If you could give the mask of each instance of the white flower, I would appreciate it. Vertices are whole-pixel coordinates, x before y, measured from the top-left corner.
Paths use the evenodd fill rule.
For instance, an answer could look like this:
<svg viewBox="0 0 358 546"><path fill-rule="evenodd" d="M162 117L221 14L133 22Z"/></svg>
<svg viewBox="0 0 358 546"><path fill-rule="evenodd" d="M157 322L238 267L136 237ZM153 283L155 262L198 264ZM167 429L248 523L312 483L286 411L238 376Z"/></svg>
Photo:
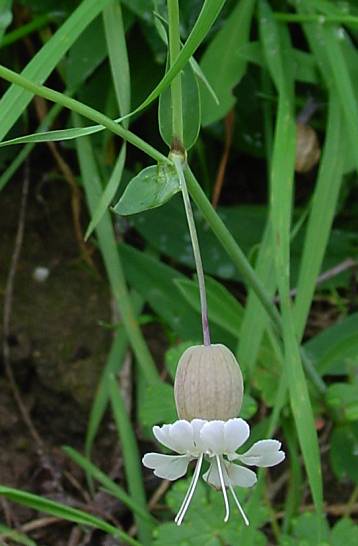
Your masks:
<svg viewBox="0 0 358 546"><path fill-rule="evenodd" d="M262 440L257 442L244 454L235 453L248 439L250 432L249 424L239 417L225 421L217 420L209 421L195 418L191 421L179 420L172 424L152 427L154 435L160 443L179 455L168 455L156 453L148 453L144 455L142 462L148 468L153 469L156 476L164 479L175 480L185 475L189 464L193 460L197 460L191 483L174 522L180 525L192 499L200 474L202 464L204 457L211 464L202 479L214 487L222 490L226 510L225 521L229 519L229 505L226 488L230 490L247 526L249 523L234 491L234 486L251 487L256 484L257 478L255 472L233 461L237 461L249 466L269 467L278 464L284 460L286 454L280 450L281 444L278 440Z"/></svg>

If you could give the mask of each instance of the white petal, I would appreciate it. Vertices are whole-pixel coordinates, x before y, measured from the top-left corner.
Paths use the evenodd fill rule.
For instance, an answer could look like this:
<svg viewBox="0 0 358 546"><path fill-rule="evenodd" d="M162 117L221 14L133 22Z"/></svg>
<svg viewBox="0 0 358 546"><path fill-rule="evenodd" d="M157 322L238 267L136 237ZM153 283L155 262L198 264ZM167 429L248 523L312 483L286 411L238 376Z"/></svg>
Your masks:
<svg viewBox="0 0 358 546"><path fill-rule="evenodd" d="M232 486L248 487L252 487L257 481L256 475L253 471L241 466L237 465L233 463L229 463L225 462L224 481L226 486L229 486L229 481ZM218 489L220 488L220 479L217 466L216 461L213 461L208 470L203 476L203 479L213 486Z"/></svg>
<svg viewBox="0 0 358 546"><path fill-rule="evenodd" d="M171 424L166 424L162 426L154 426L153 429L153 433L158 442L160 443L169 449L175 451L175 449L171 440L170 435Z"/></svg>
<svg viewBox="0 0 358 546"><path fill-rule="evenodd" d="M246 442L250 434L250 428L247 422L240 418L237 418L226 421L224 427L224 434L225 454L233 453Z"/></svg>
<svg viewBox="0 0 358 546"><path fill-rule="evenodd" d="M219 474L216 460L214 459L209 467L209 468L202 476L205 481L216 488L216 489L220 489L221 487ZM225 472L224 479L225 485L228 486L227 477Z"/></svg>
<svg viewBox="0 0 358 546"><path fill-rule="evenodd" d="M233 463L229 463L225 465L226 467L229 479L232 486L251 487L256 484L257 480L256 474L251 470L239 465Z"/></svg>
<svg viewBox="0 0 358 546"><path fill-rule="evenodd" d="M143 465L154 470L154 473L157 477L170 480L175 480L185 475L191 458L185 455L177 456L166 455L157 453L146 453L142 460Z"/></svg>
<svg viewBox="0 0 358 546"><path fill-rule="evenodd" d="M190 422L183 420L178 420L172 424L169 434L173 445L175 446L173 449L179 453L192 453L195 449L193 433L193 428Z"/></svg>
<svg viewBox="0 0 358 546"><path fill-rule="evenodd" d="M155 425L153 428L153 433L156 438L161 444L174 451L181 454L192 453L195 449L193 434L193 426L187 421L183 420L179 420L172 424L167 424L160 427Z"/></svg>
<svg viewBox="0 0 358 546"><path fill-rule="evenodd" d="M278 440L269 439L271 440L262 440L257 442L245 453L237 457L240 461L250 466L269 467L276 465L283 461L285 458L285 454L282 450L280 452L281 444Z"/></svg>
<svg viewBox="0 0 358 546"><path fill-rule="evenodd" d="M200 453L205 451L205 449L202 443L200 436L200 432L203 426L208 422L207 420L199 419L195 419L191 421L191 423L193 431L193 438L194 444L198 451Z"/></svg>
<svg viewBox="0 0 358 546"><path fill-rule="evenodd" d="M210 450L214 454L222 454L225 452L224 433L224 426L225 422L220 420L215 420L205 423L200 432L200 438L203 446L206 450Z"/></svg>

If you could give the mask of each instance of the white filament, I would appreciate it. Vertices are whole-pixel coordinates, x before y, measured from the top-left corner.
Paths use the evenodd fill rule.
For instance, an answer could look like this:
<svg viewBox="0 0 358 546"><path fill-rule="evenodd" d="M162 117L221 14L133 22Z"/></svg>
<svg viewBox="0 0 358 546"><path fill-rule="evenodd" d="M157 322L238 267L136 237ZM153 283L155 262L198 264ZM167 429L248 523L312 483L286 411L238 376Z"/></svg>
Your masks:
<svg viewBox="0 0 358 546"><path fill-rule="evenodd" d="M228 522L230 512L229 508L229 504L226 489L223 475L220 458L218 455L215 455L217 464L220 482L224 498L225 508L226 512L224 520L224 522Z"/></svg>
<svg viewBox="0 0 358 546"><path fill-rule="evenodd" d="M191 483L190 484L181 506L175 519L175 523L180 526L186 513L189 506L195 490L200 475L201 465L202 467L203 454L201 454L197 462Z"/></svg>
<svg viewBox="0 0 358 546"><path fill-rule="evenodd" d="M234 499L237 506L241 514L246 525L249 526L249 521L236 495L230 480L228 480L229 482L229 487Z"/></svg>

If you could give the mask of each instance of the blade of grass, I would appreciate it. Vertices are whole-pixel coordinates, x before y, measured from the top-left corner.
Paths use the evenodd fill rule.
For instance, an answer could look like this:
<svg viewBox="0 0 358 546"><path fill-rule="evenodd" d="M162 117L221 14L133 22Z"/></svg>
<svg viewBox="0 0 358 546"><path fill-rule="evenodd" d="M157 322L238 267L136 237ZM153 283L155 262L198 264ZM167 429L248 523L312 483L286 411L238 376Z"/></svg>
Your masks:
<svg viewBox="0 0 358 546"><path fill-rule="evenodd" d="M0 176L0 191L3 189L15 173L20 167L26 159L31 152L35 144L36 143L29 143L21 149L19 153L7 168ZM39 126L39 131L45 130L50 127L59 114L62 109L62 105L55 104L49 111L45 118Z"/></svg>
<svg viewBox="0 0 358 546"><path fill-rule="evenodd" d="M358 171L358 107L353 87L353 83L350 74L340 41L340 29L334 25L323 25L319 23L306 23L302 25L311 48L317 58L319 66L328 88L334 87L339 98L341 107L344 115L348 135L350 139L350 144L354 152L355 166ZM305 1L297 5L298 11L303 15L312 13L312 4Z"/></svg>
<svg viewBox="0 0 358 546"><path fill-rule="evenodd" d="M28 23L24 24L8 33L4 36L1 42L0 47L1 49L6 47L10 45L15 42L20 40L32 33L46 26L51 22L57 18L55 13L45 13L39 15L35 17Z"/></svg>
<svg viewBox="0 0 358 546"><path fill-rule="evenodd" d="M147 512L147 505L144 487L142 477L142 471L140 463L140 457L132 424L128 416L122 395L118 387L114 374L109 379L109 386L113 413L117 429L123 457L126 477L130 494L135 501ZM152 542L151 536L152 526L146 521L137 516L136 520L140 537L144 545L150 546Z"/></svg>
<svg viewBox="0 0 358 546"><path fill-rule="evenodd" d="M109 478L106 474L75 450L67 446L63 448L63 451L78 465L89 474L97 481L107 489L110 493L143 519L148 521L152 524L156 522L154 519L147 511L142 508L142 506L126 493L124 489Z"/></svg>
<svg viewBox="0 0 358 546"><path fill-rule="evenodd" d="M1 191L19 168L33 149L34 143L29 142L19 153L3 173L0 177L0 191ZM77 90L99 65L104 59L98 54L95 61L92 59L91 69L81 71L81 76L75 86L66 88L65 94L71 97ZM62 106L56 103L49 111L39 126L37 132L46 131L51 127L57 117L62 110Z"/></svg>
<svg viewBox="0 0 358 546"><path fill-rule="evenodd" d="M345 147L347 145L339 100L334 90L330 95L328 119L325 143L307 227L297 286L297 294L294 307L294 317L297 335L300 340L303 334L306 321L316 286L316 281L320 271L335 213L340 190L343 178L343 166Z"/></svg>
<svg viewBox="0 0 358 546"><path fill-rule="evenodd" d="M129 112L130 108L130 74L128 58L125 37L125 31L122 16L121 7L119 2L113 2L103 10L103 16L105 33L111 70L119 111L122 116ZM117 191L121 181L126 158L126 143L124 142L110 178L93 214L85 236L86 241L94 229L111 203ZM128 129L128 120L124 120L123 126Z"/></svg>
<svg viewBox="0 0 358 546"><path fill-rule="evenodd" d="M102 255L114 298L120 310L123 323L133 350L146 378L149 382L157 380L159 376L154 362L143 337L133 307L126 284L122 266L117 249L117 245L110 215L106 212L97 226L96 231ZM83 183L90 212L94 213L102 190L98 171L91 144L88 138L82 138L76 142L79 162ZM80 121L77 115L75 119L79 125Z"/></svg>
<svg viewBox="0 0 358 546"><path fill-rule="evenodd" d="M92 448L98 429L103 417L109 401L109 386L108 379L110 375L115 374L119 371L123 363L128 344L128 337L125 330L121 324L117 331L109 354L98 385L94 401L91 408L87 428L85 444L85 455L90 458ZM142 298L138 294L134 293L132 296L133 309L137 317L140 312L143 304Z"/></svg>
<svg viewBox="0 0 358 546"><path fill-rule="evenodd" d="M202 43L221 10L226 0L205 0L204 4L197 20L188 38L171 68L167 71L162 79L141 105L127 115L116 119L115 121L111 120L113 124L120 122L139 112L148 106L169 86L173 79L182 69ZM103 128L108 128L108 117L106 123L103 116L102 119L86 116L100 124L85 129L75 128L66 131L67 138L77 138L83 135L88 135L103 130ZM2 72L0 75L13 83L21 84L19 79L9 79L10 73L6 78L3 66ZM30 87L28 83L27 86L22 86L33 94L40 94L36 87ZM49 132L48 140L60 140L59 135L55 134L52 139ZM57 101L47 95L45 98L59 102L59 96ZM32 74L23 73L31 80ZM26 140L16 140L16 143L25 142L29 142ZM86 114L73 108L72 109L85 116ZM3 138L7 131L3 135L0 130L0 140ZM28 100L21 112L32 97L28 95ZM148 155L157 158L147 151ZM15 143L13 139L7 143ZM112 126L112 132L117 132ZM103 3L110 0L102 0ZM1 111L1 100L0 102L0 113ZM129 138L125 139L130 142Z"/></svg>
<svg viewBox="0 0 358 546"><path fill-rule="evenodd" d="M279 94L279 100L272 159L271 182L271 202L276 279L280 297L286 374L288 382L291 406L304 459L311 490L318 515L322 517L323 500L320 456L314 418L294 327L293 316L290 295L290 232L295 156L295 134L296 130L292 104L293 100L293 80L290 66L285 57L290 47L287 29L277 27L271 9L266 0L259 0L259 25L264 54Z"/></svg>
<svg viewBox="0 0 358 546"><path fill-rule="evenodd" d="M134 134L100 112L88 106L83 103L51 89L47 87L36 84L13 71L0 65L0 77L28 90L34 95L42 96L44 98L61 105L89 119L98 123L124 139L140 149L156 160L170 163L167 157L160 153L150 145ZM73 139L73 130L69 129L62 132L62 140L66 132L72 132ZM31 136L31 142L36 142L36 134ZM81 136L80 132L75 136ZM27 142L23 138L21 142ZM76 133L80 129L75 129ZM43 134L38 136L43 137Z"/></svg>
<svg viewBox="0 0 358 546"><path fill-rule="evenodd" d="M13 540L15 544L22 544L26 546L37 546L36 542L29 538L24 534L18 531L12 529L0 523L0 543L5 544L1 539L8 539Z"/></svg>
<svg viewBox="0 0 358 546"><path fill-rule="evenodd" d="M41 49L33 58L22 72L23 77L37 83L43 83L67 51L83 31L102 10L109 0L83 0L53 36ZM0 136L0 142L12 127L32 99L34 93L30 90L16 86L11 86L2 97L0 101L0 113L1 117Z"/></svg>
<svg viewBox="0 0 358 546"><path fill-rule="evenodd" d="M253 289L251 288L246 302L245 311L239 334L239 339L237 351L238 357L247 373L246 377L246 381L249 389L250 379L253 375L258 354L266 327L269 323L268 316L261 311L261 303ZM255 273L263 284L271 301L273 301L276 285L274 270L274 260L272 244L272 233L270 223L268 222L259 250L255 267Z"/></svg>
<svg viewBox="0 0 358 546"><path fill-rule="evenodd" d="M139 112L151 104L172 82L176 75L178 75L204 40L219 14L226 0L205 0L201 10L193 28L189 36L175 60L160 82L158 84L142 103L142 104L125 117L131 116Z"/></svg>
<svg viewBox="0 0 358 546"><path fill-rule="evenodd" d="M141 546L141 543L131 537L126 533L101 519L79 510L34 494L7 487L0 486L0 495L14 502L51 515L86 526L97 528L102 530L113 536L121 539L123 543L132 546Z"/></svg>

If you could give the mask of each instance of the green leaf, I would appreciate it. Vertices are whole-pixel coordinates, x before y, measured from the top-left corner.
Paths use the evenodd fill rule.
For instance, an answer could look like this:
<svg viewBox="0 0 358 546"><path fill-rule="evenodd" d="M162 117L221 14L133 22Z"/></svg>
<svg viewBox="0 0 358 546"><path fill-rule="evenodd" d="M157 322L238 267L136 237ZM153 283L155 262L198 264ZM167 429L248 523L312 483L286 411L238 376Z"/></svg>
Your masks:
<svg viewBox="0 0 358 546"><path fill-rule="evenodd" d="M346 479L348 478L358 484L358 468L357 461L358 439L358 422L335 427L331 437L331 441L330 460L332 468L336 476L340 479Z"/></svg>
<svg viewBox="0 0 358 546"><path fill-rule="evenodd" d="M331 533L331 546L355 546L358 542L358 525L354 524L350 518L343 518L336 523Z"/></svg>
<svg viewBox="0 0 358 546"><path fill-rule="evenodd" d="M330 546L329 537L329 528L325 520L320 520L318 516L315 513L307 512L292 521L293 529L292 536L282 535L279 542L280 546ZM322 534L322 538L317 544L316 536L320 529L323 529Z"/></svg>
<svg viewBox="0 0 358 546"><path fill-rule="evenodd" d="M120 538L124 543L134 546L141 546L139 542L128 535L119 529L101 519L79 510L51 500L23 491L7 487L0 486L0 496L3 496L10 500L38 511L52 515L56 517L83 525L100 529L108 533L113 536Z"/></svg>
<svg viewBox="0 0 358 546"><path fill-rule="evenodd" d="M358 313L355 313L339 321L334 325L326 329L305 343L304 347L309 357L317 369L321 374L336 375L343 375L356 368L358 364L358 340L357 336L358 326Z"/></svg>
<svg viewBox="0 0 358 546"><path fill-rule="evenodd" d="M172 423L178 419L175 404L173 386L163 382L149 385L145 388L144 393L139 402L139 420L142 425L151 427L157 424L165 424Z"/></svg>
<svg viewBox="0 0 358 546"><path fill-rule="evenodd" d="M180 184L174 167L159 163L158 165L150 166L144 169L137 175L131 179L123 194L117 204L114 206L113 211L120 215L128 215L133 214L161 206L180 190Z"/></svg>
<svg viewBox="0 0 358 546"><path fill-rule="evenodd" d="M239 48L248 41L255 0L242 0L238 2L220 30L214 37L203 56L200 65L202 70L217 96L220 104L216 105L206 89L203 88L201 93L202 105L202 117L203 125L207 125L221 119L233 106L236 100L232 93L233 88L240 81L246 70L246 60L238 55Z"/></svg>
<svg viewBox="0 0 358 546"><path fill-rule="evenodd" d="M237 513L237 507L232 503L231 509L233 513L228 522L224 523L224 509L222 495L199 480L183 524L179 527L172 523L164 523L155 530L153 546L199 546L219 546L224 545L237 546L238 533L244 524L239 513ZM189 486L189 480L180 479L172 486L166 497L166 502L173 513L177 513ZM262 525L270 518L266 507L261 504L257 511L259 524ZM263 534L258 531L254 531L255 537L254 546L266 546L266 540ZM246 495L246 491L242 489L237 491L240 503Z"/></svg>
<svg viewBox="0 0 358 546"><path fill-rule="evenodd" d="M102 22L100 18L96 18L81 34L71 47L64 63L64 71L67 88L72 89L76 89L93 73L94 67L97 67L107 55L105 39ZM91 55L88 55L88 44L91 43Z"/></svg>
<svg viewBox="0 0 358 546"><path fill-rule="evenodd" d="M183 141L185 149L189 150L195 143L199 133L201 121L201 110L198 83L190 62L184 68L180 74L182 87L182 104L183 126ZM165 143L170 147L173 141L172 132L171 107L171 92L170 88L166 88L160 96L159 101L159 113L158 111L160 133Z"/></svg>
<svg viewBox="0 0 358 546"><path fill-rule="evenodd" d="M358 421L358 384L336 383L329 386L326 393L326 404L333 409L338 410L347 421Z"/></svg>
<svg viewBox="0 0 358 546"><path fill-rule="evenodd" d="M319 79L318 68L315 57L313 54L292 47L292 59L294 70L294 76L295 80L313 84L319 84ZM248 62L256 64L262 68L266 68L266 63L263 54L261 44L258 40L257 41L249 42L240 47L237 54Z"/></svg>

